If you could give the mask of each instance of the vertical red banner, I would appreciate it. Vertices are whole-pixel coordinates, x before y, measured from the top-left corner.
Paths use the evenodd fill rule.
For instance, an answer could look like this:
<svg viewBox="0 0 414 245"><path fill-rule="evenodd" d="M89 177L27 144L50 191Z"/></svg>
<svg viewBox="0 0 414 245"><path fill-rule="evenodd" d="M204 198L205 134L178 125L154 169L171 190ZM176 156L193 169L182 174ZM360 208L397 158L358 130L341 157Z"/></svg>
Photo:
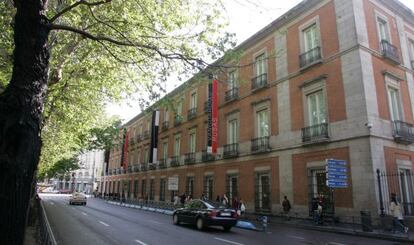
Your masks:
<svg viewBox="0 0 414 245"><path fill-rule="evenodd" d="M212 152L213 154L217 153L218 139L218 82L215 78L212 82L212 101L211 105L212 121Z"/></svg>

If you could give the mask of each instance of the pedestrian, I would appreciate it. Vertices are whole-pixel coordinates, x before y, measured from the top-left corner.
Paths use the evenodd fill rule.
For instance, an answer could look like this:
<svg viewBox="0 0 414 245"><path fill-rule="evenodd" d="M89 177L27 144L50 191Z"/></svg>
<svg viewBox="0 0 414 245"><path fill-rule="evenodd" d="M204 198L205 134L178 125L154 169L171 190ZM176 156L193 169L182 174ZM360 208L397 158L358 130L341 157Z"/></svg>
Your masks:
<svg viewBox="0 0 414 245"><path fill-rule="evenodd" d="M226 194L223 194L223 195L221 199L221 204L225 207L227 207L229 203L228 196L227 198Z"/></svg>
<svg viewBox="0 0 414 245"><path fill-rule="evenodd" d="M286 221L287 220L289 220L290 219L289 214L291 207L290 201L287 198L287 196L284 196L284 201L283 199L282 205Z"/></svg>
<svg viewBox="0 0 414 245"><path fill-rule="evenodd" d="M207 199L205 195L205 193L202 193L201 197L200 198L201 200L206 201Z"/></svg>
<svg viewBox="0 0 414 245"><path fill-rule="evenodd" d="M239 206L240 212L241 213L239 214L244 215L247 207L246 206L242 199L240 198L239 202L240 208Z"/></svg>
<svg viewBox="0 0 414 245"><path fill-rule="evenodd" d="M186 200L186 195L184 192L180 197L180 201L181 205L185 206L184 205Z"/></svg>
<svg viewBox="0 0 414 245"><path fill-rule="evenodd" d="M404 232L404 233L408 233L409 228L404 224L403 217L400 204L397 200L397 197L395 193L392 193L391 196L390 211L393 217L393 221L394 231L397 231L398 229Z"/></svg>
<svg viewBox="0 0 414 245"><path fill-rule="evenodd" d="M179 198L177 194L175 194L173 198L174 203L173 201L175 207L176 206L179 204Z"/></svg>
<svg viewBox="0 0 414 245"><path fill-rule="evenodd" d="M221 196L217 195L216 200L217 203L220 203L220 197Z"/></svg>
<svg viewBox="0 0 414 245"><path fill-rule="evenodd" d="M232 199L232 203L231 207L236 210L240 209L239 208L239 202L237 196L234 196Z"/></svg>
<svg viewBox="0 0 414 245"><path fill-rule="evenodd" d="M317 224L319 223L318 204L318 201L316 197L315 197L313 198L312 199L312 204L311 202L312 209L313 219L316 225Z"/></svg>

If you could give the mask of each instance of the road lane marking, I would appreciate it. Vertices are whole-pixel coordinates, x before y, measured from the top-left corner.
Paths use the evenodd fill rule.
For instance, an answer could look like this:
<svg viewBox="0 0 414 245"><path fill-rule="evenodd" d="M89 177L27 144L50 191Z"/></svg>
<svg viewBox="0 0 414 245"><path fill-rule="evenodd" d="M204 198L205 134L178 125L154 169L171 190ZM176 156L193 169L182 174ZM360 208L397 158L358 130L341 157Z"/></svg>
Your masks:
<svg viewBox="0 0 414 245"><path fill-rule="evenodd" d="M345 245L347 244L335 242L329 242L326 244L333 245Z"/></svg>
<svg viewBox="0 0 414 245"><path fill-rule="evenodd" d="M147 245L147 244L139 240L136 240L134 241L142 245Z"/></svg>
<svg viewBox="0 0 414 245"><path fill-rule="evenodd" d="M103 224L103 225L108 227L109 225L102 221L99 221L99 223Z"/></svg>
<svg viewBox="0 0 414 245"><path fill-rule="evenodd" d="M301 240L305 240L305 238L303 237L291 235L288 235L288 237Z"/></svg>
<svg viewBox="0 0 414 245"><path fill-rule="evenodd" d="M238 245L242 245L244 244L240 243L224 239L218 238L219 237L214 237L214 239L225 242Z"/></svg>
<svg viewBox="0 0 414 245"><path fill-rule="evenodd" d="M149 221L156 224L160 224L162 223L157 221L151 220Z"/></svg>
<svg viewBox="0 0 414 245"><path fill-rule="evenodd" d="M85 216L86 216L88 215L84 212L81 213Z"/></svg>

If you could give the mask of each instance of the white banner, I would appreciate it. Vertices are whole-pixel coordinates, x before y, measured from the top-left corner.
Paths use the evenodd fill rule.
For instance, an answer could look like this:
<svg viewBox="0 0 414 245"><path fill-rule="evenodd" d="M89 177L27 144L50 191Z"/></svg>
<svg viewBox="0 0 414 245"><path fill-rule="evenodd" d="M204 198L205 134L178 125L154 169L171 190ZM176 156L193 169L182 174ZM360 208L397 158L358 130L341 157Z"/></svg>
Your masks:
<svg viewBox="0 0 414 245"><path fill-rule="evenodd" d="M168 190L173 191L178 191L178 187L179 179L178 177L169 177L168 180Z"/></svg>

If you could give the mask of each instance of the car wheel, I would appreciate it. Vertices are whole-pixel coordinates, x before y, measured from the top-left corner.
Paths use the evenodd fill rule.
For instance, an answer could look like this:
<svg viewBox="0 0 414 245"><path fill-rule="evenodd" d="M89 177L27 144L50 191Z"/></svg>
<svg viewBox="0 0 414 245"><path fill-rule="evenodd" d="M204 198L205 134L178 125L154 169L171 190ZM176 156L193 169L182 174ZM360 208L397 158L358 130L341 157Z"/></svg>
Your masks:
<svg viewBox="0 0 414 245"><path fill-rule="evenodd" d="M179 225L180 223L179 219L177 214L174 214L173 217L173 221L174 225Z"/></svg>
<svg viewBox="0 0 414 245"><path fill-rule="evenodd" d="M198 230L203 230L204 228L204 222L202 218L200 216L196 221L196 226Z"/></svg>
<svg viewBox="0 0 414 245"><path fill-rule="evenodd" d="M233 226L223 226L224 231L230 231L232 227Z"/></svg>

